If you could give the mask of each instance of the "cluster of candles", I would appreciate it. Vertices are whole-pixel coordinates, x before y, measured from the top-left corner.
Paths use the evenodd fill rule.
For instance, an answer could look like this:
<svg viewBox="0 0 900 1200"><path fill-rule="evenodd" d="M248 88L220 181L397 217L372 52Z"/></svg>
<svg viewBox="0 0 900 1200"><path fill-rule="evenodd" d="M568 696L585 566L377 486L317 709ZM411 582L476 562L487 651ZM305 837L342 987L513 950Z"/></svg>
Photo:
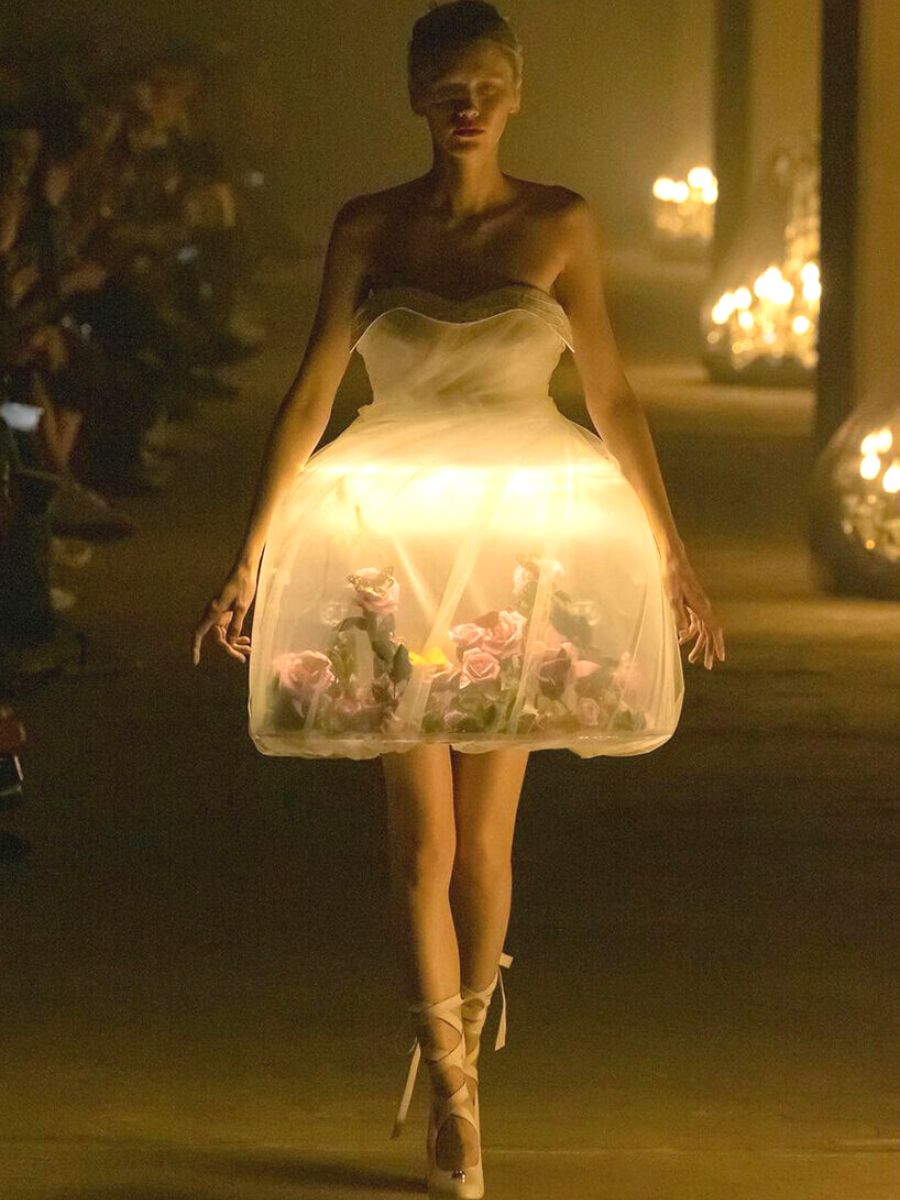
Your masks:
<svg viewBox="0 0 900 1200"><path fill-rule="evenodd" d="M866 434L853 449L839 460L835 477L841 500L841 525L845 536L857 538L866 549L893 564L900 563L900 449L897 436L900 431L900 414L893 430L888 423Z"/></svg>
<svg viewBox="0 0 900 1200"><path fill-rule="evenodd" d="M707 243L711 240L713 233L714 208L718 195L717 180L712 171L704 166L694 166L689 171L685 180L661 176L654 181L652 189L654 200L654 231L658 237L674 241L686 240Z"/></svg>
<svg viewBox="0 0 900 1200"><path fill-rule="evenodd" d="M729 289L722 292L703 314L709 350L739 372L757 359L776 367L798 366L809 375L817 366L817 332L822 283L819 266L820 240L820 187L818 149L805 138L795 149L783 148L774 156L767 177L765 194L758 194L756 202L762 207L784 196L784 232L778 243L760 254L755 278L751 278L752 268ZM746 236L753 238L752 221Z"/></svg>
<svg viewBox="0 0 900 1200"><path fill-rule="evenodd" d="M821 282L818 263L812 260L797 264L795 259L781 267L772 263L756 277L751 287L744 285L720 294L709 314L713 326L707 333L707 340L713 348L726 341L730 361L737 370L761 356L777 360L793 357L805 368L812 370L818 361L816 344Z"/></svg>

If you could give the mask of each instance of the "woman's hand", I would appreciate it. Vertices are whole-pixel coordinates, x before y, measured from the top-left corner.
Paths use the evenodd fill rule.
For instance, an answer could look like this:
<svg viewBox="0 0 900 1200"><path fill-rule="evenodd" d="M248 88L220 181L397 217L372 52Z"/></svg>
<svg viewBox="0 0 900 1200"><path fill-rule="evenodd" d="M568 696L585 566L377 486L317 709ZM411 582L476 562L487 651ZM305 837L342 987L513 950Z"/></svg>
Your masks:
<svg viewBox="0 0 900 1200"><path fill-rule="evenodd" d="M216 639L226 653L242 662L246 661L251 651L250 637L242 633L243 620L255 594L257 572L255 567L240 563L232 567L218 594L210 600L193 632L192 645L192 658L194 666L199 664L201 644L207 632L212 628Z"/></svg>
<svg viewBox="0 0 900 1200"><path fill-rule="evenodd" d="M714 614L711 604L694 571L683 552L664 552L663 556L664 580L669 598L676 615L680 645L692 637L696 637L696 641L688 656L688 662L696 662L702 651L705 667L711 671L716 657L721 661L725 659L724 640L722 626Z"/></svg>

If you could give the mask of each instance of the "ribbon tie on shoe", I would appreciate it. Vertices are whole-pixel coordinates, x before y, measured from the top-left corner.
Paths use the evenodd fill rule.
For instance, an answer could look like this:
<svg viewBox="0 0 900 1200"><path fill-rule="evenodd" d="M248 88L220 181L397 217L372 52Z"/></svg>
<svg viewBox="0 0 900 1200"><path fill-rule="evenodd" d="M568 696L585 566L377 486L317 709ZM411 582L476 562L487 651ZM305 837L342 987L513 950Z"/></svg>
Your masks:
<svg viewBox="0 0 900 1200"><path fill-rule="evenodd" d="M503 1048L506 1043L507 1022L506 1005L506 999L502 972L498 970L499 983L501 995L501 1012L495 1044L495 1051ZM500 956L500 967L509 967L513 960L512 956L504 952Z"/></svg>
<svg viewBox="0 0 900 1200"><path fill-rule="evenodd" d="M410 1048L406 1053L412 1055L403 1093L390 1136L391 1139L399 1137L405 1122L412 1096L422 1055L420 1039L417 1033ZM497 976L501 993L501 1015L494 1047L497 1051L505 1046L507 1029L506 998L502 974L498 968ZM502 951L499 961L500 967L510 967L514 957Z"/></svg>
<svg viewBox="0 0 900 1200"><path fill-rule="evenodd" d="M397 1138L400 1134L405 1121L414 1087L419 1064L421 1059L421 1047L417 1035L410 1050L412 1055L402 1099L396 1115L390 1138Z"/></svg>

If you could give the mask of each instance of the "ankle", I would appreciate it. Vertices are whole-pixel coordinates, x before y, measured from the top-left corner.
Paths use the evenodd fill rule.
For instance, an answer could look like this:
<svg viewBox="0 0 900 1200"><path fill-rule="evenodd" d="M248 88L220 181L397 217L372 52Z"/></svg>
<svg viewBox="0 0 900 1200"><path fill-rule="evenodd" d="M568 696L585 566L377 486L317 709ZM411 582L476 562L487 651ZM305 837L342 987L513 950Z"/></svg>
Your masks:
<svg viewBox="0 0 900 1200"><path fill-rule="evenodd" d="M470 981L466 981L464 976L460 987L460 991L463 999L470 998L477 996L489 1001L492 992L496 984L497 975L495 967L495 972L494 977L483 984L477 984Z"/></svg>

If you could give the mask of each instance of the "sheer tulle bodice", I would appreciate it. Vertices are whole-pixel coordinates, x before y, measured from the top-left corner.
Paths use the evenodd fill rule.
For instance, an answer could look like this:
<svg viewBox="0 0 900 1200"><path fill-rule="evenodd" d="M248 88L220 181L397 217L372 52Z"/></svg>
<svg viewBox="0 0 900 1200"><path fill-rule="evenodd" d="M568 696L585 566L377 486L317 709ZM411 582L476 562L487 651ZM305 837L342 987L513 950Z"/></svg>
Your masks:
<svg viewBox="0 0 900 1200"><path fill-rule="evenodd" d="M372 293L354 313L354 343L364 360L374 396L342 434L313 454L294 479L270 524L261 566L253 621L248 704L250 736L262 754L366 758L432 740L474 752L510 744L569 748L581 756L646 753L672 736L680 715L684 684L673 615L662 587L659 555L640 500L597 435L562 416L548 391L551 375L572 336L566 313L551 295L531 285L508 284L466 299L450 299L418 288L389 286Z"/></svg>

